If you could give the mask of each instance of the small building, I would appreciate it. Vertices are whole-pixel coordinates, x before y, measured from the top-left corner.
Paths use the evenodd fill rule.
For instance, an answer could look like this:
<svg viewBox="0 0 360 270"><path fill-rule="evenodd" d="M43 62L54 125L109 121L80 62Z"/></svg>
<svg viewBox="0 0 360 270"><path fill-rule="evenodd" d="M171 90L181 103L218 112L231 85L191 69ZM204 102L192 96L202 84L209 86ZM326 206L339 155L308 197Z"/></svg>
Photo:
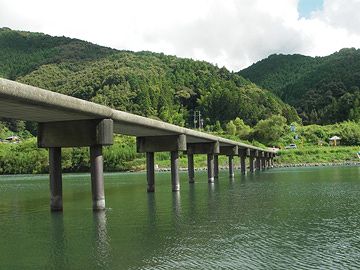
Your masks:
<svg viewBox="0 0 360 270"><path fill-rule="evenodd" d="M339 145L340 143L341 138L337 136L334 136L329 139L330 143L330 145L335 146Z"/></svg>

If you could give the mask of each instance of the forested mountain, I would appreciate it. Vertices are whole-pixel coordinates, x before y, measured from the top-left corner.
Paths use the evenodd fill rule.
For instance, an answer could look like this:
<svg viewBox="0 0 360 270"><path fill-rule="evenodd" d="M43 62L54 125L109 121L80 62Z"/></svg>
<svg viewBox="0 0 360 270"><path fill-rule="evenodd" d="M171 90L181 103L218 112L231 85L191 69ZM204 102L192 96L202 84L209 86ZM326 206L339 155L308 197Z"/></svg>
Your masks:
<svg viewBox="0 0 360 270"><path fill-rule="evenodd" d="M200 110L205 120L205 126L210 128L218 121L223 124L237 117L242 118L247 124L254 125L260 120L279 114L285 116L289 122L299 120L295 110L270 92L259 87L237 74L202 61L197 61L148 52L140 52L120 51L95 45L84 41L62 37L52 37L45 34L15 31L8 28L0 28L0 76L14 80L76 97L107 105L114 108L150 117L158 118L171 123L186 126L192 126L193 110Z"/></svg>
<svg viewBox="0 0 360 270"><path fill-rule="evenodd" d="M115 50L103 47L79 40L62 37L52 37L41 33L37 33L14 31L8 28L0 28L0 76L14 80L20 76L25 75L35 70L42 65L50 63L60 63L67 60L78 61L87 61L101 58L115 52Z"/></svg>
<svg viewBox="0 0 360 270"><path fill-rule="evenodd" d="M314 58L300 55L272 55L265 59L239 72L239 74L250 80L260 86L270 90L277 95L285 102L294 106L303 120L304 124L315 123L322 124L333 123L348 120L360 121L360 50L352 49L343 49L338 52L326 57L318 57Z"/></svg>

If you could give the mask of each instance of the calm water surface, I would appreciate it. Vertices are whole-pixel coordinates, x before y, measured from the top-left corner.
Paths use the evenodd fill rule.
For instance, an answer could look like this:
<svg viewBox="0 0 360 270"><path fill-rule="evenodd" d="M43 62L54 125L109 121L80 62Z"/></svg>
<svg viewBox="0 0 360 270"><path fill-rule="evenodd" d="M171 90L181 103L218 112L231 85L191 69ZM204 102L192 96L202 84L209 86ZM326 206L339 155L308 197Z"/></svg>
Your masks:
<svg viewBox="0 0 360 270"><path fill-rule="evenodd" d="M188 185L186 173L181 174L182 185L180 193L171 193L170 176L167 172L157 174L155 194L146 194L145 174L107 174L105 179L107 211L94 213L91 209L90 179L88 175L65 175L64 180L64 213L50 213L49 208L49 185L47 176L0 176L0 269L360 269L360 167L337 167L330 168L274 169L258 174L242 177L238 174L232 182L225 171L220 174L220 179L212 185L207 184L206 172L198 173L195 185Z"/></svg>

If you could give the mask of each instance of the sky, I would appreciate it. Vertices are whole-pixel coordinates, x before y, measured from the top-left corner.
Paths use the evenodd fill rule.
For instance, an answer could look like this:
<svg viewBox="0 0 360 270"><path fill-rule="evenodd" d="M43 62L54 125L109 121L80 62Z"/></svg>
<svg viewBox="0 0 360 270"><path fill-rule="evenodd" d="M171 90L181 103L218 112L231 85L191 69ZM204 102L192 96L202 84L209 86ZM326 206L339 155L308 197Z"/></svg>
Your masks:
<svg viewBox="0 0 360 270"><path fill-rule="evenodd" d="M299 16L302 17L306 18L310 18L312 12L316 11L320 11L323 7L323 0L300 0L298 3L298 8Z"/></svg>
<svg viewBox="0 0 360 270"><path fill-rule="evenodd" d="M207 61L230 70L237 71L274 53L292 54L297 53L312 56L325 56L346 47L360 48L360 0L150 0L33 0L0 0L0 27L8 27L18 30L34 31L54 35L83 39L97 44L114 48L136 51L150 51Z"/></svg>

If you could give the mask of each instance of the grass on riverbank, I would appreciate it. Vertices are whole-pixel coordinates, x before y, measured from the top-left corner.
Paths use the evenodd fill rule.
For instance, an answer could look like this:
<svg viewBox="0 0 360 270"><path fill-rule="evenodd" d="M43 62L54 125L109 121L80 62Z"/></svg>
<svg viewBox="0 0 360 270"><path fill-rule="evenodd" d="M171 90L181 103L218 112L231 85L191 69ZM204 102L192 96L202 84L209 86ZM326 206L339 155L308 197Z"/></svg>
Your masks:
<svg viewBox="0 0 360 270"><path fill-rule="evenodd" d="M332 163L355 162L359 162L360 160L356 154L360 149L360 147L354 146L339 146L335 147L327 146L307 146L296 149L288 149L279 151L275 161L278 164L289 164L312 163Z"/></svg>

